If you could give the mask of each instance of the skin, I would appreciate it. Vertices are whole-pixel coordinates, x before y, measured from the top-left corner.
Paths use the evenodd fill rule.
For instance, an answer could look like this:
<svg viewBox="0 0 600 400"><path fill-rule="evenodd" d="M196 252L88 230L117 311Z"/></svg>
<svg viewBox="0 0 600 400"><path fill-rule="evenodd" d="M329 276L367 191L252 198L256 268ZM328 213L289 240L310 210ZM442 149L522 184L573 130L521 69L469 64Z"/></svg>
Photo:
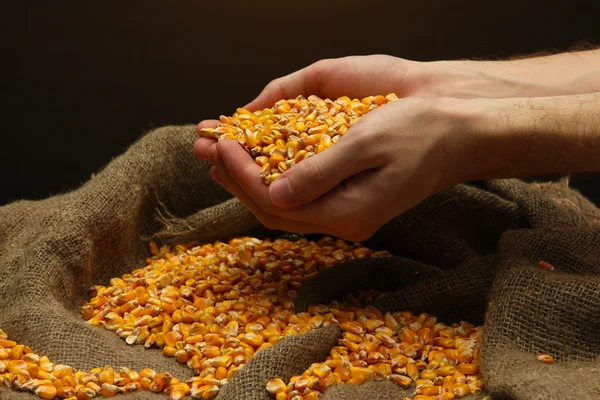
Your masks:
<svg viewBox="0 0 600 400"><path fill-rule="evenodd" d="M549 173L600 171L600 51L587 51L511 61L447 61L423 63L381 55L352 57L321 61L272 82L246 108L252 111L272 106L279 99L315 94L323 98L335 98L345 95L358 98L374 94L396 93L401 100L372 111L351 127L335 145L286 171L268 188L259 177L260 168L237 143L200 138L193 147L197 157L213 162L212 177L246 205L267 228L299 233L323 233L354 241L366 240L387 222L436 193L461 182L478 179L518 177ZM210 120L199 123L198 129L215 126L217 121Z"/></svg>

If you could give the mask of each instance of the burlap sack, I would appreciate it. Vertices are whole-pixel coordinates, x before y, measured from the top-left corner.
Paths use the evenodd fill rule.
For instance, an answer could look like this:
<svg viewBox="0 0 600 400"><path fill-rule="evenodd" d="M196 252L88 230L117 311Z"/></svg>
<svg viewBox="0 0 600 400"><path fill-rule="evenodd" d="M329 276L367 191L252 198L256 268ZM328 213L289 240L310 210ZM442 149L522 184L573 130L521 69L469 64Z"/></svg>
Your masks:
<svg viewBox="0 0 600 400"><path fill-rule="evenodd" d="M460 185L435 196L383 227L366 245L391 251L397 256L389 260L355 262L341 265L312 279L298 292L297 309L328 301L360 287L373 287L393 292L373 304L383 310L409 310L432 313L448 324L461 320L485 324L481 372L493 398L526 399L600 398L600 210L569 188L567 182L539 185L510 180ZM101 284L142 264L147 254L147 238L154 237L169 243L193 239L203 242L245 234L261 237L282 235L265 230L249 212L208 178L208 165L193 157L194 127L164 127L146 135L78 190L41 201L20 201L0 208L0 326L13 338L58 362L85 369L107 365L170 371L183 380L192 374L186 367L156 351L128 345L111 332L85 324L78 311L90 285ZM257 354L220 393L219 399L269 399L263 385L275 375L286 379L301 372L313 362L322 361L340 331L334 326L285 340ZM411 394L386 381L357 386L341 385L328 391L323 399L398 399ZM545 365L535 358L540 351L556 355L555 365ZM32 395L0 389L0 398L25 399ZM556 271L545 271L536 266L541 258L555 265ZM130 398L165 398L141 391Z"/></svg>

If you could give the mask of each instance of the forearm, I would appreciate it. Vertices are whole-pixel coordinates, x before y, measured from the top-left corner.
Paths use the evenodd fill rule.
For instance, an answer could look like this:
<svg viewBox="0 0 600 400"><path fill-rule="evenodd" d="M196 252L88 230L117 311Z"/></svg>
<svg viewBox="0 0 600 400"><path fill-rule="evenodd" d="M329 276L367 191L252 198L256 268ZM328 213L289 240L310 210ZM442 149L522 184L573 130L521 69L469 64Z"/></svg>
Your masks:
<svg viewBox="0 0 600 400"><path fill-rule="evenodd" d="M461 181L496 178L514 178L556 173L600 171L600 93L579 95L530 98L502 99L458 100L461 118L465 121L464 136L457 131L457 149L462 150L457 162Z"/></svg>
<svg viewBox="0 0 600 400"><path fill-rule="evenodd" d="M422 63L420 70L415 73L419 75L424 94L444 97L473 98L479 97L492 98L553 96L600 92L600 49L588 51L571 52L541 57L502 61L446 61Z"/></svg>

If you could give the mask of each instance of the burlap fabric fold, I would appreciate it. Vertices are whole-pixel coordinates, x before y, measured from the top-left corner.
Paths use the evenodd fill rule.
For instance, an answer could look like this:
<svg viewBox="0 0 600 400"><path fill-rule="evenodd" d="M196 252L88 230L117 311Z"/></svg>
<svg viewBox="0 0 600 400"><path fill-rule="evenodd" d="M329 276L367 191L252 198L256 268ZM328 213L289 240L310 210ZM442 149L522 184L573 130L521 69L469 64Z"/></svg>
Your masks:
<svg viewBox="0 0 600 400"><path fill-rule="evenodd" d="M435 196L383 227L365 244L375 249L388 249L396 256L388 260L366 261L343 264L312 279L301 289L296 303L299 310L311 304L327 302L359 287L372 287L392 292L373 304L384 311L407 309L434 314L447 324L461 320L486 324L482 353L482 371L490 396L502 399L600 399L600 210L569 187L566 181L549 184L528 184L514 179L459 185ZM261 237L282 234L265 230L243 206L209 179L207 164L193 157L194 127L165 127L149 133L77 190L40 201L21 201L0 207L0 326L13 338L58 362L85 369L107 365L170 371L182 380L192 375L189 369L158 351L129 345L111 332L85 324L78 310L92 284L102 284L141 265L148 254L147 240L152 237L168 243L191 240L205 242L245 234ZM269 399L263 384L274 376L288 377L300 373L313 362L322 361L340 333L335 326L285 340L259 354L222 389L219 399ZM384 381L360 386L341 385L326 392L325 399L396 399L410 394ZM0 389L0 399L26 399L32 395ZM541 352L553 354L557 362L546 366L535 358ZM554 265L555 271L543 270L536 265L542 259ZM165 398L141 391L130 398Z"/></svg>

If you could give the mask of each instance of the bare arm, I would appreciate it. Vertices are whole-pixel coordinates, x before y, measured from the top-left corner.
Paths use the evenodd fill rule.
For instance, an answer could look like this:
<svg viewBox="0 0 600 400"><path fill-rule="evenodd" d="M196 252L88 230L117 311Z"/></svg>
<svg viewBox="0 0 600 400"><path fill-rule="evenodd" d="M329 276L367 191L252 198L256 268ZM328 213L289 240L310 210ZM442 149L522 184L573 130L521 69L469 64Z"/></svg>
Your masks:
<svg viewBox="0 0 600 400"><path fill-rule="evenodd" d="M434 96L472 98L480 97L495 98L551 96L590 93L600 91L600 49L583 51L569 52L553 55L512 60L500 61L441 61L421 63L420 68L415 69L413 73L420 93Z"/></svg>
<svg viewBox="0 0 600 400"><path fill-rule="evenodd" d="M458 155L464 159L458 162L463 175L461 180L519 177L568 172L600 172L600 92L565 96L485 100L465 100L458 103L469 127L463 141L465 152Z"/></svg>

